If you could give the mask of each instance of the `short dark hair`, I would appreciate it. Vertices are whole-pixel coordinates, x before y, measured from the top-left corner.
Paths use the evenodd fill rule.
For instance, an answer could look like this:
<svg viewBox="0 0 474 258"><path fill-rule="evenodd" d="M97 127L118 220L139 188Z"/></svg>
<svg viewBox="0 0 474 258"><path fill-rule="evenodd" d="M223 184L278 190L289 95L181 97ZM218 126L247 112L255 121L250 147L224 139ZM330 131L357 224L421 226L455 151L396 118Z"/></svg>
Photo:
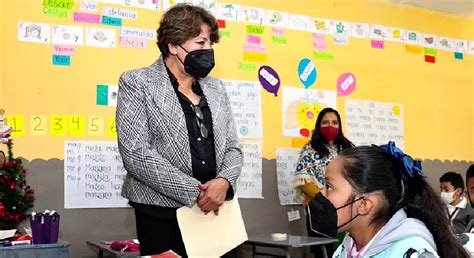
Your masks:
<svg viewBox="0 0 474 258"><path fill-rule="evenodd" d="M469 168L467 169L466 174L466 182L469 178L474 177L474 164L471 164Z"/></svg>
<svg viewBox="0 0 474 258"><path fill-rule="evenodd" d="M194 6L187 4L178 4L167 11L163 16L160 22L159 28L157 30L157 44L163 56L167 58L170 54L168 46L169 43L176 45L179 45L184 43L190 39L198 36L201 32L201 25L206 24L210 27L210 39L211 43L219 43L218 23L214 16L203 8L198 6Z"/></svg>
<svg viewBox="0 0 474 258"><path fill-rule="evenodd" d="M460 174L450 171L445 173L439 178L440 183L443 182L447 182L452 183L450 184L454 186L455 189L461 188L460 189L464 190L464 182L462 177Z"/></svg>

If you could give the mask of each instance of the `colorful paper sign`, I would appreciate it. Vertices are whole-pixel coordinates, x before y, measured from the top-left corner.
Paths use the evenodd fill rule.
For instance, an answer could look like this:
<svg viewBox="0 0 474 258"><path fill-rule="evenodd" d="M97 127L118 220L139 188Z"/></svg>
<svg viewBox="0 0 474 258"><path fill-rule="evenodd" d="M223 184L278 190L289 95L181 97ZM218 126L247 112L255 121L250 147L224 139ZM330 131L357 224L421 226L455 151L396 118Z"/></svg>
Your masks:
<svg viewBox="0 0 474 258"><path fill-rule="evenodd" d="M261 36L255 35L247 35L247 43L257 44L261 44Z"/></svg>
<svg viewBox="0 0 474 258"><path fill-rule="evenodd" d="M148 40L141 38L125 37L121 37L120 35L119 40L119 46L123 47L132 48L147 48L148 46Z"/></svg>
<svg viewBox="0 0 474 258"><path fill-rule="evenodd" d="M405 50L408 52L417 54L421 54L423 51L423 47L419 46L411 45L405 45Z"/></svg>
<svg viewBox="0 0 474 258"><path fill-rule="evenodd" d="M266 49L264 45L257 44L245 43L244 42L243 48L244 52L264 53L266 52Z"/></svg>
<svg viewBox="0 0 474 258"><path fill-rule="evenodd" d="M384 49L384 41L382 40L371 40L371 44L372 48L383 49Z"/></svg>
<svg viewBox="0 0 474 258"><path fill-rule="evenodd" d="M274 69L269 66L261 66L258 72L258 74L259 80L263 88L267 91L271 93L276 97L279 89L280 87L280 78L278 74Z"/></svg>
<svg viewBox="0 0 474 258"><path fill-rule="evenodd" d="M298 66L298 76L300 80L303 84L306 89L310 87L310 86L314 84L317 78L317 73L316 68L312 61L306 58L301 60Z"/></svg>
<svg viewBox="0 0 474 258"><path fill-rule="evenodd" d="M272 36L272 39L273 43L285 45L287 44L287 40L286 36Z"/></svg>
<svg viewBox="0 0 474 258"><path fill-rule="evenodd" d="M337 81L337 92L338 96L346 96L350 94L355 90L356 84L356 80L355 76L351 73L345 73L340 76L339 77Z"/></svg>
<svg viewBox="0 0 474 258"><path fill-rule="evenodd" d="M102 24L107 25L114 26L118 26L118 27L122 26L122 19L120 18L106 16L102 16Z"/></svg>
<svg viewBox="0 0 474 258"><path fill-rule="evenodd" d="M262 35L264 32L265 27L260 25L247 25L246 28L247 33L249 34Z"/></svg>
<svg viewBox="0 0 474 258"><path fill-rule="evenodd" d="M78 12L74 12L74 22L90 23L95 24L100 24L101 22L101 15L97 14L83 13Z"/></svg>
<svg viewBox="0 0 474 258"><path fill-rule="evenodd" d="M267 54L262 53L248 52L244 52L243 55L243 60L247 62L267 62L268 58Z"/></svg>
<svg viewBox="0 0 474 258"><path fill-rule="evenodd" d="M53 55L52 57L52 61L53 65L64 66L70 66L70 56L60 55Z"/></svg>
<svg viewBox="0 0 474 258"><path fill-rule="evenodd" d="M436 61L436 57L434 56L425 55L425 62L430 63L435 63Z"/></svg>
<svg viewBox="0 0 474 258"><path fill-rule="evenodd" d="M53 47L53 54L56 55L70 56L75 55L75 46L71 45L52 45Z"/></svg>
<svg viewBox="0 0 474 258"><path fill-rule="evenodd" d="M243 62L239 62L238 65L238 69L242 71L249 72L253 72L257 70L257 65L254 63Z"/></svg>
<svg viewBox="0 0 474 258"><path fill-rule="evenodd" d="M329 52L324 52L314 51L313 54L313 58L316 60L321 60L330 61L334 59L334 57L333 53Z"/></svg>

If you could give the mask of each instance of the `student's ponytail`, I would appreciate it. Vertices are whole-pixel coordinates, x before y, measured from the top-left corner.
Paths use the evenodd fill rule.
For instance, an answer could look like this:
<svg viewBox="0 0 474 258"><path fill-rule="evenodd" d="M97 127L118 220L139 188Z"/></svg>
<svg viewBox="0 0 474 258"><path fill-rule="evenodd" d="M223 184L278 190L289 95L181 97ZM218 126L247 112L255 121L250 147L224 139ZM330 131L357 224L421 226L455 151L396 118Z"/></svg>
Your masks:
<svg viewBox="0 0 474 258"><path fill-rule="evenodd" d="M408 217L415 218L423 222L432 234L434 238L440 257L470 257L469 255L455 237L446 213L446 207L442 202L431 186L421 177L414 177L412 178L407 178L405 181L406 190L403 202L401 205L406 212Z"/></svg>
<svg viewBox="0 0 474 258"><path fill-rule="evenodd" d="M440 257L469 257L468 253L456 239L445 212L445 208L439 197L427 183L421 168L421 162L414 160L397 148L393 142L389 142L389 144L380 146L361 146L345 150L339 155L343 161L343 174L356 192L361 193L381 192L388 203L373 216L372 223L386 223L399 209L404 209L408 216L422 221L433 236Z"/></svg>

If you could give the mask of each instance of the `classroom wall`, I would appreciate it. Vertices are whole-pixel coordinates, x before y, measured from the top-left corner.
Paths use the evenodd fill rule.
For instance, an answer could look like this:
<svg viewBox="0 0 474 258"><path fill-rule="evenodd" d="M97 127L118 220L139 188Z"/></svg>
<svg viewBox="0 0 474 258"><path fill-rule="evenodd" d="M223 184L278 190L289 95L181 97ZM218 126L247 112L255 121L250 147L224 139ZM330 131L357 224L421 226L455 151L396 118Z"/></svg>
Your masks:
<svg viewBox="0 0 474 258"><path fill-rule="evenodd" d="M96 84L116 84L119 76L125 70L150 65L160 54L151 40L147 49L109 49L78 47L68 68L51 65L51 45L34 44L17 41L17 21L34 21L55 24L78 25L70 21L42 15L41 0L6 0L0 2L0 108L6 109L7 115L24 116L24 134L15 136L14 154L25 158L25 167L29 168L28 181L36 191L35 210L55 209L62 215L60 237L71 243L71 257L94 257L94 253L84 243L88 240L104 240L127 239L135 237L133 210L127 208L97 209L64 209L64 140L115 140L104 132L101 136L87 135L87 122L84 136L31 135L30 117L34 115L43 116L46 121L52 116L96 116L108 120L114 116L114 108L95 104ZM451 169L463 174L474 159L473 117L474 111L474 57L465 53L463 61L454 60L452 52L438 51L436 64L424 63L422 56L406 52L403 43L385 42L385 51L371 49L368 39L349 39L349 46L335 46L329 37L329 49L336 55L333 62L317 62L319 75L315 88L335 91L334 81L341 72L350 71L358 76L358 88L350 97L338 97L338 106L344 120L344 100L350 98L403 104L404 109L405 139L406 151L421 159L431 185L438 189L438 176ZM297 14L356 22L375 23L470 40L474 40L473 19L395 5L380 1L328 1L324 0L278 1L264 0L258 1L236 0L227 2L285 11ZM292 147L292 137L282 137L281 95L276 97L262 90L263 137L263 199L239 199L248 232L281 233L305 234L304 214L299 206L280 206L278 197L275 168L275 148ZM271 45L271 33L263 36L269 57L269 65L276 66L282 80L282 85L302 87L295 71L299 59L312 56L310 33L287 30L288 46ZM256 80L255 74L238 70L237 65L242 59L242 45L245 40L245 24L227 21L227 27L232 33L230 38L224 38L216 47L217 66L212 74L222 79ZM162 13L136 9L141 17L137 22L123 21L128 26L154 29ZM301 220L288 223L287 212L293 209L300 210ZM248 248L242 248L243 255L248 258Z"/></svg>

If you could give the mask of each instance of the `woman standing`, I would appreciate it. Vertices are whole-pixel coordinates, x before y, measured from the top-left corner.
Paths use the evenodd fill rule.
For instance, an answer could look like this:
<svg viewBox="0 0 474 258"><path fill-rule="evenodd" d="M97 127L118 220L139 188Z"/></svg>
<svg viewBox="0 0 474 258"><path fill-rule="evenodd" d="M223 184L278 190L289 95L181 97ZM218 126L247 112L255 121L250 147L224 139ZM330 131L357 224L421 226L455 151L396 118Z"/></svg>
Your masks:
<svg viewBox="0 0 474 258"><path fill-rule="evenodd" d="M204 213L213 212L218 214L219 208L225 200L234 198L236 183L243 161L229 100L221 81L207 76L215 65L212 45L219 40L217 20L203 8L189 5L178 5L165 12L157 31L158 45L162 55L155 63L148 67L124 72L120 78L116 118L119 148L127 174L121 193L135 210L137 233L140 244L140 255L152 255L172 250L182 256L187 256L176 217L176 210L183 206L191 207L196 203Z"/></svg>

